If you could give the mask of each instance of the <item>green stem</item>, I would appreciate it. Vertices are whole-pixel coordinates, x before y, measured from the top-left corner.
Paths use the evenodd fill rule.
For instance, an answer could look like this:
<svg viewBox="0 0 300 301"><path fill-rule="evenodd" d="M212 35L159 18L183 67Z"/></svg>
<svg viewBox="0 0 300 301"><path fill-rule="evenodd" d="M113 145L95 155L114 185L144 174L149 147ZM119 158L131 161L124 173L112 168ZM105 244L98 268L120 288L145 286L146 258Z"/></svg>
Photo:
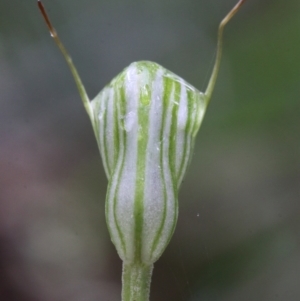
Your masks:
<svg viewBox="0 0 300 301"><path fill-rule="evenodd" d="M122 301L149 301L150 289L150 285L153 268L153 264L148 265L136 264L128 265L123 262L122 285Z"/></svg>
<svg viewBox="0 0 300 301"><path fill-rule="evenodd" d="M89 98L76 68L74 64L73 63L72 59L68 52L59 38L57 33L51 22L41 1L39 0L38 1L38 6L44 18L50 32L51 36L54 40L64 57L66 61L73 76L84 106L91 120L93 120L93 112L91 107Z"/></svg>
<svg viewBox="0 0 300 301"><path fill-rule="evenodd" d="M218 74L220 66L222 53L223 35L223 31L225 26L238 11L242 5L243 4L244 4L246 0L240 0L226 16L221 22L219 26L218 35L217 55L216 58L212 74L205 92L207 104L208 104L211 98L212 93L214 89Z"/></svg>

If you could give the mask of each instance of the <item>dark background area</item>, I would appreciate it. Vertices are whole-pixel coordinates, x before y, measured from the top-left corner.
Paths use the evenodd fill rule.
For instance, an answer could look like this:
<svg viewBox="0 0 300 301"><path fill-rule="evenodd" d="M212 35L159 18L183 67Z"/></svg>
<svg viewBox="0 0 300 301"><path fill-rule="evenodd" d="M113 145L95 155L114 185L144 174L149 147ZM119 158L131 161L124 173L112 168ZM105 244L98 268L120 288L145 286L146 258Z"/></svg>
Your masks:
<svg viewBox="0 0 300 301"><path fill-rule="evenodd" d="M300 300L300 217L300 4L299 0L248 0L225 30L224 54L216 89L198 136L192 163L180 191L179 200L180 208L178 224L170 245L155 266L151 291L151 301L259 301ZM109 238L105 224L104 205L107 182L92 129L67 66L51 38L33 0L0 0L0 301L113 301L120 300L121 280L121 263ZM181 76L201 91L205 89L213 64L216 47L216 33L219 22L235 4L236 0L154 0L150 1L124 0L63 0L43 0L48 12L65 45L71 54L89 94L92 99L112 78L133 61L152 60Z"/></svg>

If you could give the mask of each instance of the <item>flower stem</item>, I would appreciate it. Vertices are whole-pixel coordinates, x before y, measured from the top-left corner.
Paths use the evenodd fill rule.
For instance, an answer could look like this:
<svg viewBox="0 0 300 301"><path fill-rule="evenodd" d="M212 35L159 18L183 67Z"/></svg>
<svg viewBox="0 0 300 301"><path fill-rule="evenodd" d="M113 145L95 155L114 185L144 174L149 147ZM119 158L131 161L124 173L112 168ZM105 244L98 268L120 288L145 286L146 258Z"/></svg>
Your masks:
<svg viewBox="0 0 300 301"><path fill-rule="evenodd" d="M130 265L123 263L122 284L122 301L149 301L150 289L151 278L153 269L153 264L148 265L138 264L132 264Z"/></svg>

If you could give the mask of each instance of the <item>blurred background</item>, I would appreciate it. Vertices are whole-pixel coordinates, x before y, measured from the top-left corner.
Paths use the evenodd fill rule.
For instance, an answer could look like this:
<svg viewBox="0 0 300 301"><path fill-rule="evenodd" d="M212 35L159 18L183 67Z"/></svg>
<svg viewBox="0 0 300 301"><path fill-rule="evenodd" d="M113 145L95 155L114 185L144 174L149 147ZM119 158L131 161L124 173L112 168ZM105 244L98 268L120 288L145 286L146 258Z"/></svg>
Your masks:
<svg viewBox="0 0 300 301"><path fill-rule="evenodd" d="M170 245L155 266L151 291L151 301L237 301L300 300L300 98L300 0L248 0L225 30L224 54L216 89L197 139L192 163L180 191L180 208L178 224ZM84 110L71 75L59 51L51 39L34 0L0 0L0 301L115 301L120 300L121 284L121 263L107 233L104 212L104 205L107 182L89 120ZM156 0L148 1L126 0L43 0L48 12L65 45L71 54L91 99L115 76L134 60L153 60L179 75L198 88L204 90L211 72L215 55L217 25L237 1L233 0Z"/></svg>

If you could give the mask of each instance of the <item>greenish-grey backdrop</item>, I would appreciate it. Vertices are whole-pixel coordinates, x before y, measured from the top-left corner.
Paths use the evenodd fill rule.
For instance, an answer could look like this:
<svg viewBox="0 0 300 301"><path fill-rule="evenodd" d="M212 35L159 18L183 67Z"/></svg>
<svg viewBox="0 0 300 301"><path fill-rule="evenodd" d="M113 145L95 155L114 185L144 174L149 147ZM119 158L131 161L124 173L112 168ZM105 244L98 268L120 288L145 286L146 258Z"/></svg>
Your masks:
<svg viewBox="0 0 300 301"><path fill-rule="evenodd" d="M300 0L248 0L225 30L224 54L216 89L197 139L193 160L181 189L179 198L180 208L178 224L170 245L155 266L151 292L151 301L253 301L300 300L300 11ZM0 0L0 301L120 301L121 281L121 263L109 238L105 224L104 203L107 182L91 127L70 73L60 53L51 39L34 0ZM43 0L48 12L77 67L92 99L112 78L133 61L151 59L179 75L201 90L205 89L213 64L216 48L216 35L218 23L233 6L237 0L148 0Z"/></svg>

